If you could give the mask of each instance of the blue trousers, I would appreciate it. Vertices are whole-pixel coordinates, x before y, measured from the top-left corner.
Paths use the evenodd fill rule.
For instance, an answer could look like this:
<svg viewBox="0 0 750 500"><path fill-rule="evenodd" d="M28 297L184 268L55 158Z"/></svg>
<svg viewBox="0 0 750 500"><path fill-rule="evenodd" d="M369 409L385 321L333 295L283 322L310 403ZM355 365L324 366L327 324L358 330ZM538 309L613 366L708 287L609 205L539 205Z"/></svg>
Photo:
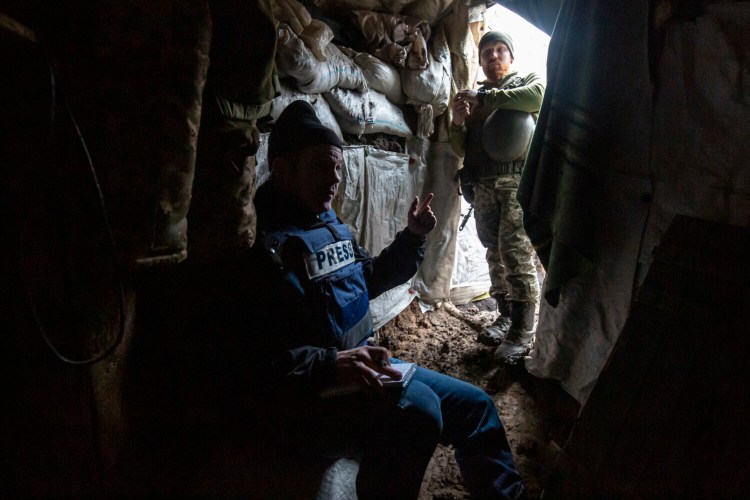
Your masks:
<svg viewBox="0 0 750 500"><path fill-rule="evenodd" d="M368 392L328 399L320 403L314 416L307 414L304 424L296 424L297 431L304 429L306 443L313 445L317 452L332 456L359 455L360 461L357 488L359 500L417 498L425 471L438 443L454 446L456 459L465 485L473 498L515 499L523 495L524 487L514 463L505 432L492 399L478 387L451 377L420 367L403 393L386 395Z"/></svg>

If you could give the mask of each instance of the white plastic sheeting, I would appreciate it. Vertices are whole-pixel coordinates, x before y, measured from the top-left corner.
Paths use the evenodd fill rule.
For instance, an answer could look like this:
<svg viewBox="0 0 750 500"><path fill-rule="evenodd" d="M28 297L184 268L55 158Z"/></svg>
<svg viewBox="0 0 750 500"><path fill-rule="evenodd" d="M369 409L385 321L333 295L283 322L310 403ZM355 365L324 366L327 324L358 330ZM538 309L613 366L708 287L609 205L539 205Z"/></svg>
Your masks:
<svg viewBox="0 0 750 500"><path fill-rule="evenodd" d="M463 231L457 233L455 215L462 199L458 196L449 173L456 160L448 144L431 143L428 155L429 166L415 156L384 151L368 147L345 147L345 161L344 176L335 205L340 217L352 227L361 245L375 256L393 240L396 233L406 227L408 209L414 197L433 192L435 197L431 205L438 219L444 218L427 238L425 262L411 282L395 288L371 301L371 311L376 330L400 313L417 296L431 303L449 299L455 303L464 303L489 290L489 275L483 248L477 236L473 216L467 223ZM435 294L436 283L441 292Z"/></svg>
<svg viewBox="0 0 750 500"><path fill-rule="evenodd" d="M475 219L472 211L463 228L458 231L456 254L452 276L450 299L453 304L459 305L464 304L488 291L491 285L488 265L486 259L486 250L481 244L478 238ZM469 212L470 206L465 200L461 199L461 222Z"/></svg>
<svg viewBox="0 0 750 500"><path fill-rule="evenodd" d="M424 301L435 303L449 300L452 283L452 273L456 251L457 230L461 199L457 191L455 177L461 160L453 151L449 143L430 143L427 159L428 170L423 192L432 192L435 196L431 205L438 220L437 226L428 236L425 259L416 276L414 286Z"/></svg>
<svg viewBox="0 0 750 500"><path fill-rule="evenodd" d="M408 210L411 202L420 192L426 169L425 165L407 155L380 150L367 146L346 146L344 150L345 166L342 181L334 204L338 214L352 229L360 244L375 256L393 241L397 232L406 228ZM372 300L371 309L375 328L379 328L405 308L416 295L410 290L410 284L406 283Z"/></svg>

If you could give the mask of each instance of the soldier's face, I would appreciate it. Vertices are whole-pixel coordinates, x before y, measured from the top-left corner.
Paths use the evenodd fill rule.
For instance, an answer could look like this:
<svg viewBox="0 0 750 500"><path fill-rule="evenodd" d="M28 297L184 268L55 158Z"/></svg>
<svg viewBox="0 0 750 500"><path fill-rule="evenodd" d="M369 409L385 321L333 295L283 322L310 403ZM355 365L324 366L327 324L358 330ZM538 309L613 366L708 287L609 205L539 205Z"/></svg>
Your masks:
<svg viewBox="0 0 750 500"><path fill-rule="evenodd" d="M485 44L479 54L479 62L487 79L493 82L499 81L510 71L510 67L513 61L509 49L505 43L499 41L496 41Z"/></svg>
<svg viewBox="0 0 750 500"><path fill-rule="evenodd" d="M332 145L320 144L307 147L293 158L294 163L286 166L284 178L282 180L285 188L313 213L319 214L330 210L332 202L337 193L343 166L343 155L341 149Z"/></svg>

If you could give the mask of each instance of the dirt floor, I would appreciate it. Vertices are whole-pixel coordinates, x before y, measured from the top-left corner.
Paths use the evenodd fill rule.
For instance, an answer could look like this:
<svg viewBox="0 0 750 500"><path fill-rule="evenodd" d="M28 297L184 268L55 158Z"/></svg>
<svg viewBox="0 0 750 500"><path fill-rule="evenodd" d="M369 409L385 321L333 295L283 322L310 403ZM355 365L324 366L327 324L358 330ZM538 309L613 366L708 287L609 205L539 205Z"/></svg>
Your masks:
<svg viewBox="0 0 750 500"><path fill-rule="evenodd" d="M556 446L562 446L577 412L577 404L553 382L537 379L526 373L521 362L515 367L497 367L493 361L493 348L478 343L475 339L480 330L494 321L496 314L493 299L487 299L457 307L448 302L423 313L417 300L377 332L377 343L389 348L394 356L475 384L492 396L495 401L506 431L518 467L525 482L530 500L539 498L552 469ZM419 500L448 500L469 498L468 493L462 485L459 472L451 449L439 446L427 470Z"/></svg>

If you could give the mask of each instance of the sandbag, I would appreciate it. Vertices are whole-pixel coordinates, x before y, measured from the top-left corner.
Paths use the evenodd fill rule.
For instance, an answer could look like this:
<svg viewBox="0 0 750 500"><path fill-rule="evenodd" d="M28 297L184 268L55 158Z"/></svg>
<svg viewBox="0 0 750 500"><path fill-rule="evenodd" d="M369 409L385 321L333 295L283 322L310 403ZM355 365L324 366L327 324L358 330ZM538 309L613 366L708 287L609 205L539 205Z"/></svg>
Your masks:
<svg viewBox="0 0 750 500"><path fill-rule="evenodd" d="M436 111L435 116L440 115L447 108L450 98L451 83L450 66L450 55L446 46L443 50L437 51L437 58L433 53L428 54L428 67L423 70L415 70L406 68L400 69L402 90L407 97L407 103L414 104L432 104Z"/></svg>
<svg viewBox="0 0 750 500"><path fill-rule="evenodd" d="M295 34L299 35L310 22L312 18L303 5L296 0L276 0L274 4L273 11L275 17L279 22L288 24Z"/></svg>
<svg viewBox="0 0 750 500"><path fill-rule="evenodd" d="M414 69L423 69L427 67L427 43L431 34L431 29L429 23L415 18L384 13L361 10L354 10L351 15L354 23L360 30L367 42L367 51L382 60L393 64L398 67L406 67Z"/></svg>
<svg viewBox="0 0 750 500"><path fill-rule="evenodd" d="M325 46L326 61L322 62L318 60L300 38L296 36L289 26L282 24L279 28L280 34L276 57L277 67L281 75L291 77L295 80L297 88L301 91L310 94L319 94L330 90L335 87L363 91L367 90L367 82L360 68L335 45L330 43Z"/></svg>
<svg viewBox="0 0 750 500"><path fill-rule="evenodd" d="M339 88L335 88L323 94L338 122L343 132L359 136L363 134L384 133L404 137L410 137L412 132L405 120L402 111L388 100L382 93L372 90L363 93Z"/></svg>
<svg viewBox="0 0 750 500"><path fill-rule="evenodd" d="M450 100L451 84L451 71L450 56L444 32L441 28L433 39L433 46L427 56L428 60L428 69L420 70L406 68L400 69L402 89L407 98L407 103L414 105L419 117L417 135L426 138L432 134L434 127L434 119L442 114L447 108Z"/></svg>
<svg viewBox="0 0 750 500"><path fill-rule="evenodd" d="M398 71L391 65L366 52L359 52L350 56L356 65L360 67L369 87L384 94L391 102L397 105L403 104L405 100L401 85L401 79Z"/></svg>
<svg viewBox="0 0 750 500"><path fill-rule="evenodd" d="M292 102L296 100L304 100L310 103L313 107L318 117L322 124L334 131L339 138L343 139L342 131L326 100L319 95L312 95L296 91L282 82L280 89L280 95L273 99L271 107L270 114L274 122L277 120L283 110Z"/></svg>
<svg viewBox="0 0 750 500"><path fill-rule="evenodd" d="M312 19L302 32L297 35L320 61L327 61L328 56L325 49L333 39L334 35L330 27L320 20Z"/></svg>

